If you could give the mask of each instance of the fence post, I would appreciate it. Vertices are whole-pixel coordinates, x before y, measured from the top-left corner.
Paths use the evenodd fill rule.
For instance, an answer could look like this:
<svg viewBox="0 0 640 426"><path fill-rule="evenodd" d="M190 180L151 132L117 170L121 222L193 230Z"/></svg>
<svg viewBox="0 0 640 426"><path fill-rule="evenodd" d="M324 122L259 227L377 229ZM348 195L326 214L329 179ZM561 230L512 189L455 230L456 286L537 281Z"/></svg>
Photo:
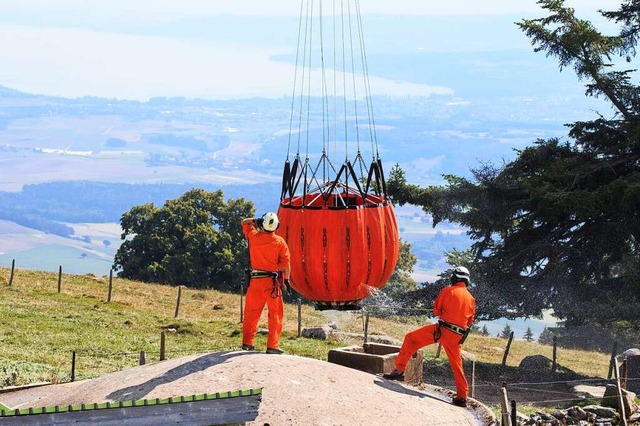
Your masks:
<svg viewBox="0 0 640 426"><path fill-rule="evenodd" d="M75 377L76 359L76 352L74 349L72 352L72 357L71 376L71 382L73 382L75 381Z"/></svg>
<svg viewBox="0 0 640 426"><path fill-rule="evenodd" d="M365 344L368 343L368 335L369 317L369 312L368 314L367 312L365 321L364 338L364 342Z"/></svg>
<svg viewBox="0 0 640 426"><path fill-rule="evenodd" d="M557 368L557 336L554 335L553 338L553 343L552 362L552 372L555 372Z"/></svg>
<svg viewBox="0 0 640 426"><path fill-rule="evenodd" d="M298 337L302 336L301 335L302 324L301 313L301 300L299 297L297 300L298 318Z"/></svg>
<svg viewBox="0 0 640 426"><path fill-rule="evenodd" d="M611 379L613 376L613 371L615 363L615 359L617 352L617 343L618 342L614 341L610 360L608 375L608 379Z"/></svg>
<svg viewBox="0 0 640 426"><path fill-rule="evenodd" d="M61 291L62 273L62 267L60 264L59 268L58 279L58 293L62 292Z"/></svg>
<svg viewBox="0 0 640 426"><path fill-rule="evenodd" d="M181 299L181 297L182 285L179 285L178 288L178 292L176 306L175 311L174 318L177 318L179 314L179 310Z"/></svg>
<svg viewBox="0 0 640 426"><path fill-rule="evenodd" d="M15 264L15 259L12 260L12 261L10 277L9 282L9 286L12 286L14 276Z"/></svg>
<svg viewBox="0 0 640 426"><path fill-rule="evenodd" d="M470 394L471 398L474 398L475 390L475 366L476 362L475 358L472 362L472 368L471 385Z"/></svg>
<svg viewBox="0 0 640 426"><path fill-rule="evenodd" d="M146 355L145 351L140 351L139 358L139 365L145 365L146 363Z"/></svg>
<svg viewBox="0 0 640 426"><path fill-rule="evenodd" d="M615 365L614 369L617 389L618 395L618 400L620 408L619 412L621 417L621 421L623 426L627 426L626 415L623 392L621 385L620 373L619 368L619 363L617 358L614 359Z"/></svg>
<svg viewBox="0 0 640 426"><path fill-rule="evenodd" d="M240 289L240 323L244 322L243 321L243 298L244 290L244 286L241 282Z"/></svg>
<svg viewBox="0 0 640 426"><path fill-rule="evenodd" d="M166 360L165 359L165 332L164 329L161 333L160 344L160 361Z"/></svg>
<svg viewBox="0 0 640 426"><path fill-rule="evenodd" d="M505 367L507 358L514 335L514 332L512 331L511 330L508 341L503 358L502 363L502 367Z"/></svg>
<svg viewBox="0 0 640 426"><path fill-rule="evenodd" d="M109 282L108 291L107 302L110 302L111 300L112 292L113 274L113 269L110 269L109 274Z"/></svg>
<svg viewBox="0 0 640 426"><path fill-rule="evenodd" d="M506 383L504 381L500 390L500 394L501 416L501 422L502 426L511 426L510 424L509 407L508 403Z"/></svg>
<svg viewBox="0 0 640 426"><path fill-rule="evenodd" d="M511 408L510 415L511 425L517 425L517 415L516 402L515 400L511 400Z"/></svg>

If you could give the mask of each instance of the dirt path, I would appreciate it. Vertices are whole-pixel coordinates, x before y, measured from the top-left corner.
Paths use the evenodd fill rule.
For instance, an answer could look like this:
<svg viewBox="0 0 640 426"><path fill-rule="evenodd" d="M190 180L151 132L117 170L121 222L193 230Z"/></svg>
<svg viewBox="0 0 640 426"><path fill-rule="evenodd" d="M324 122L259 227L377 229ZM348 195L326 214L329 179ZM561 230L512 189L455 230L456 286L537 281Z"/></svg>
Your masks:
<svg viewBox="0 0 640 426"><path fill-rule="evenodd" d="M335 364L313 359L288 355L269 355L257 352L220 352L182 357L128 369L91 380L26 389L0 394L0 402L13 408L17 408L172 397L177 396L263 388L259 413L252 425L406 425L410 424L433 425L490 425L483 404L474 404L466 409L450 405L450 398L434 389L424 390L385 380L374 375Z"/></svg>

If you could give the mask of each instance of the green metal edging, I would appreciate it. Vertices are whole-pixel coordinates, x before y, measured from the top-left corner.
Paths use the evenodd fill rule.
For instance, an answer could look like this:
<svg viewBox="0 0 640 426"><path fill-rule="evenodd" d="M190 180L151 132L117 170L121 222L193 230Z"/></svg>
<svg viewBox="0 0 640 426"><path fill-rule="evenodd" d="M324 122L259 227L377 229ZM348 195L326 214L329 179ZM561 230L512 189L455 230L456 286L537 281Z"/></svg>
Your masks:
<svg viewBox="0 0 640 426"><path fill-rule="evenodd" d="M97 403L33 408L34 407L19 409L10 409L0 403L0 418L5 417L23 416L47 414L74 412L82 412L106 409L161 405L192 402L210 400L261 395L263 388L255 388L257 389L242 390L211 394L198 394L196 395L162 398Z"/></svg>

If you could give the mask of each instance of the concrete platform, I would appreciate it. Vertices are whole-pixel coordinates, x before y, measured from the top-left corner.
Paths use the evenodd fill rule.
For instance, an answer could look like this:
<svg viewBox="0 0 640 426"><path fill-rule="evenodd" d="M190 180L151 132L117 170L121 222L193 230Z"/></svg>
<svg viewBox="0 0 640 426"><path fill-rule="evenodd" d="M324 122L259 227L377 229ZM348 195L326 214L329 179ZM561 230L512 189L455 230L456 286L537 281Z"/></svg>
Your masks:
<svg viewBox="0 0 640 426"><path fill-rule="evenodd" d="M337 364L362 371L374 374L382 374L391 372L395 367L395 360L400 349L400 346L374 343L366 343L362 346L351 346L329 350L328 361ZM422 382L423 374L423 353L420 348L409 361L405 374L405 382L413 384L417 384Z"/></svg>

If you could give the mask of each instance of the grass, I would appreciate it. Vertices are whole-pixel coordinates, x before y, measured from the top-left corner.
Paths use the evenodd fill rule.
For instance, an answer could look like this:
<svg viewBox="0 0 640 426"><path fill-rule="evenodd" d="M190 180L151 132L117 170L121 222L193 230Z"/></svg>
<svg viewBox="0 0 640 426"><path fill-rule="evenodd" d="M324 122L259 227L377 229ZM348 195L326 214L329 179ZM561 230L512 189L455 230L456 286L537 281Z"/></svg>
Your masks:
<svg viewBox="0 0 640 426"><path fill-rule="evenodd" d="M138 365L140 352L145 351L147 362L157 362L159 358L161 332L166 332L166 358L199 353L238 350L241 343L240 295L209 290L182 289L179 316L174 318L178 288L113 278L111 302L107 302L109 278L86 275L62 274L61 289L58 293L58 274L31 270L17 270L9 287L10 269L0 267L0 387L20 385L45 381L60 383L70 381L72 352L76 353L75 380L88 379ZM501 381L518 382L517 366L528 355L542 355L550 359L554 356L552 346L517 340L512 342L505 368L501 366L506 344L506 339L470 334L463 349L475 356L479 386L490 386L496 397ZM331 339L327 341L298 337L297 304L287 304L281 346L289 354L326 360L330 349L363 342L361 338ZM568 377L607 378L610 354L557 348L557 364L572 374ZM301 305L301 327L320 326L334 321L340 331L363 334L363 312L316 311L312 306ZM380 318L370 317L369 334L384 334L401 341L405 333L425 323L426 318ZM426 381L453 389L454 385L444 353L436 359L437 345L424 348ZM266 336L258 334L256 342L257 349L265 348ZM260 323L260 328L266 328L266 309ZM495 408L493 402L477 397L482 401ZM465 369L469 375L471 363L466 361Z"/></svg>

